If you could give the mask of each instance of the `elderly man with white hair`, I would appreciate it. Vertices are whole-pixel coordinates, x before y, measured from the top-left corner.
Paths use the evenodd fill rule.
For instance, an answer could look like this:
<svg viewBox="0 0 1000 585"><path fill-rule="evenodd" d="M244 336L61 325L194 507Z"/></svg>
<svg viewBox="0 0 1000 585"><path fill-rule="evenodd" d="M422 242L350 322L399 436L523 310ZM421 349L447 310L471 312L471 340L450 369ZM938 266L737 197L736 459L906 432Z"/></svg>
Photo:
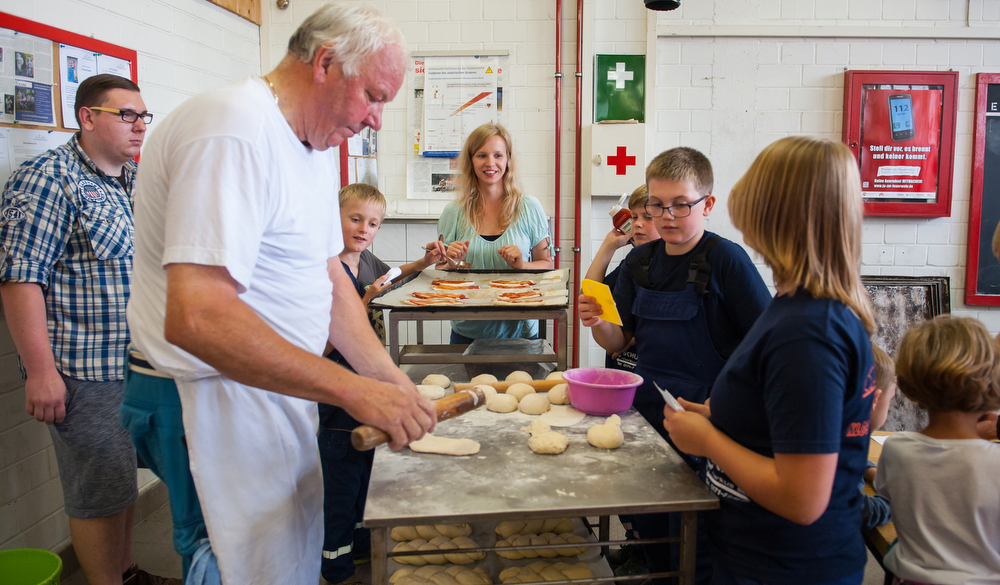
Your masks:
<svg viewBox="0 0 1000 585"><path fill-rule="evenodd" d="M300 26L289 41L288 53L274 71L201 94L180 105L148 140L135 202L136 244L133 291L127 314L133 340L122 418L141 455L168 484L175 527L174 542L185 561L185 576L206 582L315 585L319 579L323 528L323 484L317 448L317 401L340 406L356 419L387 431L396 450L434 428L435 410L385 352L337 258L343 246L338 207L335 156L328 150L366 127L380 128L383 105L394 98L403 80L406 50L400 29L376 10L352 4L323 6ZM328 341L350 360L358 376L321 356Z"/></svg>

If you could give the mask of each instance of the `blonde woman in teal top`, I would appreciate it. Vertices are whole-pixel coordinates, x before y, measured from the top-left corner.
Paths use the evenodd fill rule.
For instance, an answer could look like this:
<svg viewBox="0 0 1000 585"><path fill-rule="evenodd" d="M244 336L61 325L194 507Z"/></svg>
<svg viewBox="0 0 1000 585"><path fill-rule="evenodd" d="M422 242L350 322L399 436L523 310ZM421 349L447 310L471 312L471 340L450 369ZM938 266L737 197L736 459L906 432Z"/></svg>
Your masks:
<svg viewBox="0 0 1000 585"><path fill-rule="evenodd" d="M448 245L447 253L453 260L470 262L473 269L505 270L551 269L553 265L547 219L539 201L534 197L522 194L517 176L510 134L504 127L497 124L484 124L471 133L460 154L459 199L448 204L438 222L438 233ZM456 344L484 338L532 338L538 335L537 320L525 321L453 321L451 343ZM438 268L448 267L447 262Z"/></svg>

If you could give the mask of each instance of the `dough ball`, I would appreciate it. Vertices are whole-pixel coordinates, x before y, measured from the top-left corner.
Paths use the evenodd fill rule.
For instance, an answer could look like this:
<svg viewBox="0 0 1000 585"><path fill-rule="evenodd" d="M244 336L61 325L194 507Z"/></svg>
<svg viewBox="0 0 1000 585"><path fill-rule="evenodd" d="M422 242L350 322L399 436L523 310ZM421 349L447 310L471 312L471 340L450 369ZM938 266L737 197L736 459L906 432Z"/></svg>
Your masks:
<svg viewBox="0 0 1000 585"><path fill-rule="evenodd" d="M506 377L505 381L510 382L527 382L532 381L531 375L524 371L518 370L511 373Z"/></svg>
<svg viewBox="0 0 1000 585"><path fill-rule="evenodd" d="M513 396L516 400L520 401L527 395L536 393L535 389L528 384L520 383L514 383L509 386L506 392L507 396Z"/></svg>
<svg viewBox="0 0 1000 585"><path fill-rule="evenodd" d="M473 384L484 384L495 383L499 380L494 376L490 374L481 374L472 378L470 382Z"/></svg>
<svg viewBox="0 0 1000 585"><path fill-rule="evenodd" d="M488 410L501 413L507 413L515 411L517 409L518 401L515 397L505 394L497 394L496 396L488 400L486 404Z"/></svg>
<svg viewBox="0 0 1000 585"><path fill-rule="evenodd" d="M445 396L445 389L438 385L421 385L417 385L417 389L420 395L431 400L436 400Z"/></svg>
<svg viewBox="0 0 1000 585"><path fill-rule="evenodd" d="M423 379L422 384L425 385L434 385L446 388L450 386L452 382L447 376L439 374L430 374Z"/></svg>
<svg viewBox="0 0 1000 585"><path fill-rule="evenodd" d="M558 454L563 452L568 445L569 441L568 437L556 432L548 431L550 432L534 433L528 442L529 448L536 453L543 454Z"/></svg>
<svg viewBox="0 0 1000 585"><path fill-rule="evenodd" d="M545 413L550 409L550 405L549 400L542 394L532 393L527 395L519 401L519 410L525 414L538 415Z"/></svg>
<svg viewBox="0 0 1000 585"><path fill-rule="evenodd" d="M531 424L526 427L522 427L520 430L524 431L530 434L533 434L545 432L550 432L551 430L550 426L539 418L534 420ZM523 531L518 532L522 533Z"/></svg>
<svg viewBox="0 0 1000 585"><path fill-rule="evenodd" d="M492 386L483 384L475 385L475 388L482 390L483 393L487 401L491 398L497 396L497 390Z"/></svg>
<svg viewBox="0 0 1000 585"><path fill-rule="evenodd" d="M553 371L547 375L545 379L548 380L563 380L562 371Z"/></svg>
<svg viewBox="0 0 1000 585"><path fill-rule="evenodd" d="M562 383L564 384L558 384L548 391L548 399L551 404L565 405L570 404L568 389L568 384Z"/></svg>
<svg viewBox="0 0 1000 585"><path fill-rule="evenodd" d="M621 427L621 421L619 415L611 415L603 424L592 426L587 433L587 439L590 444L601 449L617 449L624 441L624 437Z"/></svg>

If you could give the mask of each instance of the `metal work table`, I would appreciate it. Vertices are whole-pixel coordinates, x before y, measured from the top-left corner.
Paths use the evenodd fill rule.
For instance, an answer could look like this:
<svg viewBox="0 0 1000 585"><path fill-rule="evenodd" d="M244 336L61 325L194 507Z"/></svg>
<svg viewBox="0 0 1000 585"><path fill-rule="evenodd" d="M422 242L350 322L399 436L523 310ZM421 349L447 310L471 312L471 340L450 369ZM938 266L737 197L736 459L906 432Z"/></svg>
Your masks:
<svg viewBox="0 0 1000 585"><path fill-rule="evenodd" d="M387 534L393 526L594 516L601 516L599 545L609 545L608 517L613 514L683 512L681 583L694 584L695 511L718 508L718 500L635 409L621 416L625 443L615 451L597 449L586 442L586 430L604 418L590 416L573 427L554 429L570 437L569 447L560 455L536 455L527 446L528 435L519 429L538 417L518 413L498 414L481 408L440 424L434 435L477 440L482 445L479 454L460 457L415 453L406 448L396 453L383 446L377 449L363 522L372 532L373 585L387 584ZM491 548L494 543L476 543Z"/></svg>
<svg viewBox="0 0 1000 585"><path fill-rule="evenodd" d="M389 352L396 364L448 364L526 362L537 363L556 362L558 370L565 370L567 362L568 324L569 306L549 307L505 308L446 309L436 308L422 308L416 309L392 308L388 315ZM539 337L545 339L547 331L547 320L552 319L555 323L557 346L554 351L540 354L520 354L497 356L482 356L462 355L469 345L423 345L423 321L466 320L526 320L539 319ZM406 345L400 348L400 327L404 321L415 321L417 325L417 345Z"/></svg>

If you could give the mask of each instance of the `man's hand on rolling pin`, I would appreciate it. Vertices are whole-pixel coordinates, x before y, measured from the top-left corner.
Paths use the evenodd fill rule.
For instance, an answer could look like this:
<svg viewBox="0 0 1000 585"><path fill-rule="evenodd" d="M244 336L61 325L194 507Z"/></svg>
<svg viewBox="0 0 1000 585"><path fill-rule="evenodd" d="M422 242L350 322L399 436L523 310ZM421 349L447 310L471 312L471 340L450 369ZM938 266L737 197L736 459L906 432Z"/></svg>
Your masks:
<svg viewBox="0 0 1000 585"><path fill-rule="evenodd" d="M408 386L371 380L371 386L357 393L357 400L346 409L356 420L382 430L392 437L389 443L390 449L397 450L433 431L437 421L436 408L430 400L419 395L413 383L408 381Z"/></svg>
<svg viewBox="0 0 1000 585"><path fill-rule="evenodd" d="M522 254L520 248L515 245L508 244L498 249L498 253L501 255L505 262L513 268L516 269L522 269L524 264Z"/></svg>
<svg viewBox="0 0 1000 585"><path fill-rule="evenodd" d="M592 327L600 322L603 311L595 298L580 293L578 301L581 324L587 327Z"/></svg>

